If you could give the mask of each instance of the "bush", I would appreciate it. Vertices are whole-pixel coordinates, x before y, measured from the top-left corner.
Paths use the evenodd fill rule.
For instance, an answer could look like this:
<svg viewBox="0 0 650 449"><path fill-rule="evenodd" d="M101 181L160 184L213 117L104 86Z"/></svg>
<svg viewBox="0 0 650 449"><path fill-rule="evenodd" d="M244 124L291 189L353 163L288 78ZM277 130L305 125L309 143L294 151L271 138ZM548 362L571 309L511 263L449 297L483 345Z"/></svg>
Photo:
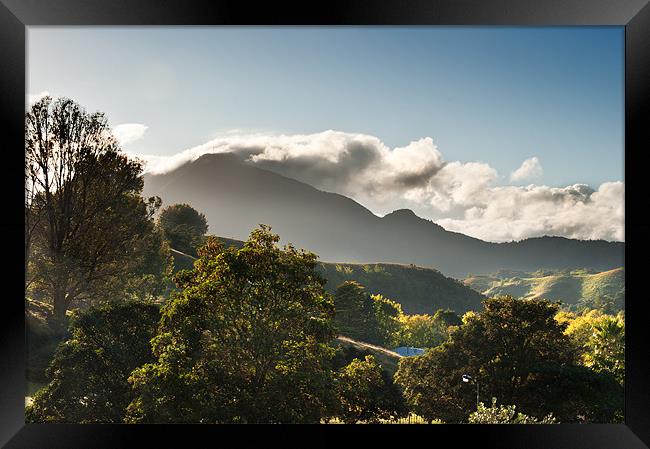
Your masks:
<svg viewBox="0 0 650 449"><path fill-rule="evenodd" d="M127 380L131 372L137 367L152 360L149 342L154 335L159 318L158 306L134 301L111 303L79 312L73 316L69 329L71 338L59 345L47 372L49 383L35 394L33 402L26 410L26 422L95 423L119 423L123 421L126 407L131 401L133 394Z"/></svg>

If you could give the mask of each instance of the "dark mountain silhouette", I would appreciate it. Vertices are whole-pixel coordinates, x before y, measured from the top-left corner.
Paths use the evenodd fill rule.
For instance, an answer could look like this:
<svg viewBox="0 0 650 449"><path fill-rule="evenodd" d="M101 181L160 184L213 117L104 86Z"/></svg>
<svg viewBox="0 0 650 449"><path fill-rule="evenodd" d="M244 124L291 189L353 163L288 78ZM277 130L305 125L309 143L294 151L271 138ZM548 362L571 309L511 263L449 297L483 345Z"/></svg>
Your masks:
<svg viewBox="0 0 650 449"><path fill-rule="evenodd" d="M212 234L238 239L246 239L250 231L261 223L271 225L283 240L317 253L321 260L360 263L381 262L416 265L435 268L447 275L464 278L468 273L488 273L503 269L533 271L542 268L556 269L589 268L601 271L623 266L624 244L619 242L581 241L558 237L541 237L506 243L491 243L447 230L429 220L419 218L410 210L398 210L381 218L351 199L341 195L321 191L309 185L248 164L233 154L207 154L166 174L145 176L145 195L159 195L166 205L184 202L206 214Z"/></svg>

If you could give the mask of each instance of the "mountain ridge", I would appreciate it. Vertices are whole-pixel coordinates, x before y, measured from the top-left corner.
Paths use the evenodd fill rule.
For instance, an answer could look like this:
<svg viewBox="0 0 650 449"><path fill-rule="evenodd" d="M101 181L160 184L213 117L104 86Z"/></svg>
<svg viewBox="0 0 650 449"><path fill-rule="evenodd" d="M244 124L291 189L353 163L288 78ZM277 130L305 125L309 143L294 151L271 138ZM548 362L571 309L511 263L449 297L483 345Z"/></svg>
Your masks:
<svg viewBox="0 0 650 449"><path fill-rule="evenodd" d="M289 242L314 252L324 261L345 261L351 263L385 263L412 264L437 269L447 275L462 278L468 273L487 273L502 269L533 271L541 268L562 269L587 267L601 271L622 266L624 242L588 241L568 239L563 237L536 237L515 242L493 243L447 230L432 221L419 217L410 209L399 209L380 218L357 202L340 194L322 191L302 182L250 165L232 153L217 153L204 155L167 173L145 175L144 195L159 195L165 204L188 203L207 216L211 233L244 241L252 229L263 223L271 226L284 242Z"/></svg>

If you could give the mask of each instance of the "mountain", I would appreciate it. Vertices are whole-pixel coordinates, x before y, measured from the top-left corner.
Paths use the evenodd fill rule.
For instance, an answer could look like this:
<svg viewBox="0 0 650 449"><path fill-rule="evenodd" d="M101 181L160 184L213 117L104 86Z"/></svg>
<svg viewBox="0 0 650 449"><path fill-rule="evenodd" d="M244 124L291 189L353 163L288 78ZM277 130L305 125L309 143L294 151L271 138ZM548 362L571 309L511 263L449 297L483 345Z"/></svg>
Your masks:
<svg viewBox="0 0 650 449"><path fill-rule="evenodd" d="M619 242L581 241L557 237L542 237L507 243L491 243L447 230L429 220L422 219L409 210L399 210L380 218L353 200L341 195L321 191L309 185L248 164L234 154L206 154L165 174L145 175L145 195L159 195L165 205L186 202L207 215L211 233L236 239L246 239L250 231L261 223L271 225L283 240L314 252L323 260L356 263L371 263L380 262L417 265L437 269L446 275L462 278L469 273L489 273L501 269L532 271L542 268L563 269L585 267L601 271L622 266L624 244Z"/></svg>
<svg viewBox="0 0 650 449"><path fill-rule="evenodd" d="M625 283L625 276L624 267L611 270L597 273L589 273L584 270L575 270L571 272L508 273L499 272L493 275L477 276L472 276L465 279L464 284L487 296L492 296L509 294L514 297L531 298L543 298L554 301L558 300L569 306L583 305L593 308L611 307L609 312L624 309ZM609 306L606 301L612 301Z"/></svg>

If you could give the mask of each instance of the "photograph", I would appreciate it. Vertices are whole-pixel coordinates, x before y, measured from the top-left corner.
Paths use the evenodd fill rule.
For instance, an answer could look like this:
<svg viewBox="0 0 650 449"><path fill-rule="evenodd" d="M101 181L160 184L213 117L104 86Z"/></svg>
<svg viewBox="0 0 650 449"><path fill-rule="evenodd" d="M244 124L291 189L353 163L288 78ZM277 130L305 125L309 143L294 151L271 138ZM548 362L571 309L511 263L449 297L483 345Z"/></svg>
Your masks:
<svg viewBox="0 0 650 449"><path fill-rule="evenodd" d="M26 28L24 212L26 365L25 416L26 423L123 424L523 424L624 423L626 377L625 214L625 26L28 26Z"/></svg>

